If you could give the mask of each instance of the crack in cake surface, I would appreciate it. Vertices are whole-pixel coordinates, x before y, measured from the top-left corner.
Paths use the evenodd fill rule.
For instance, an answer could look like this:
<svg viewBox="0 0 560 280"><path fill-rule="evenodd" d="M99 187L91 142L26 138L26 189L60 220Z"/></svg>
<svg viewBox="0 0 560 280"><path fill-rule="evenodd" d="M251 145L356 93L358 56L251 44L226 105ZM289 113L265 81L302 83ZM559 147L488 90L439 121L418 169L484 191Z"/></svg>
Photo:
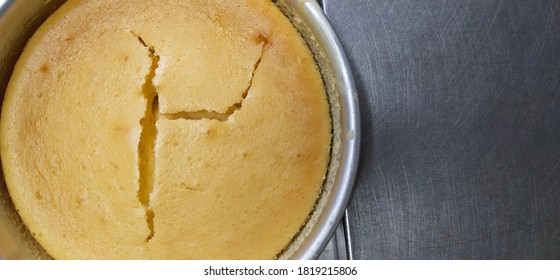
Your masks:
<svg viewBox="0 0 560 280"><path fill-rule="evenodd" d="M194 111L188 111L173 113L161 114L161 116L167 119L171 120L182 119L195 120L208 119L222 121L227 121L231 115L238 110L242 108L243 102L246 98L250 89L251 89L256 71L258 67L261 62L265 47L267 43L266 39L259 37L258 39L260 42L261 48L259 56L256 62L254 63L250 79L246 88L243 90L240 101L228 107L228 110L224 113L213 111L204 110Z"/></svg>
<svg viewBox="0 0 560 280"><path fill-rule="evenodd" d="M155 233L153 220L155 216L154 212L150 204L151 195L153 190L155 175L155 146L157 131L155 123L159 117L158 101L157 92L153 82L160 57L155 51L153 47L149 47L141 37L132 33L140 42L144 47L148 48L151 61L149 73L145 76L145 81L142 87L142 92L146 101L146 108L144 116L140 121L142 129L138 146L138 150L139 188L137 194L138 198L145 210L146 214L146 222L150 232L146 238L148 243Z"/></svg>
<svg viewBox="0 0 560 280"><path fill-rule="evenodd" d="M187 112L189 111L167 114L160 114L159 107L158 93L153 81L156 75L156 71L159 65L160 57L156 52L153 46L149 46L142 37L131 31L130 33L137 38L140 43L149 50L149 55L151 62L149 71L142 86L142 92L146 101L146 108L144 116L140 121L142 129L138 146L138 153L139 187L137 193L138 199L144 208L146 217L146 222L150 232L145 240L147 244L152 239L155 234L154 221L155 214L150 204L151 196L154 188L155 176L155 145L157 138L157 132L156 123L160 117L171 120L181 119L194 120L208 119L222 121L227 121L232 114L241 108L252 86L255 73L261 61L267 41L260 38L261 51L257 60L254 64L247 87L243 90L240 101L228 107L228 109L225 113L221 113L213 111L204 110Z"/></svg>

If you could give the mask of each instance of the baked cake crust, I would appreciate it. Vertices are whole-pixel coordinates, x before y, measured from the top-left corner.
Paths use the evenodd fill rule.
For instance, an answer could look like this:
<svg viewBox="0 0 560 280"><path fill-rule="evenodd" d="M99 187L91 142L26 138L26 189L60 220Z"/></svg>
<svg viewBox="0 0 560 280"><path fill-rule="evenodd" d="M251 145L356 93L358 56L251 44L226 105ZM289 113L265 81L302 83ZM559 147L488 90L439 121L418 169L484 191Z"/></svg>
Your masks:
<svg viewBox="0 0 560 280"><path fill-rule="evenodd" d="M39 29L29 42L16 66L5 95L0 123L0 149L4 173L11 197L23 221L39 242L53 258L63 259L268 259L276 257L290 242L307 219L321 190L329 158L331 131L327 98L320 76L310 52L287 18L269 0L221 1L217 0L159 1L138 0L116 1L78 1L70 0L52 15Z"/></svg>

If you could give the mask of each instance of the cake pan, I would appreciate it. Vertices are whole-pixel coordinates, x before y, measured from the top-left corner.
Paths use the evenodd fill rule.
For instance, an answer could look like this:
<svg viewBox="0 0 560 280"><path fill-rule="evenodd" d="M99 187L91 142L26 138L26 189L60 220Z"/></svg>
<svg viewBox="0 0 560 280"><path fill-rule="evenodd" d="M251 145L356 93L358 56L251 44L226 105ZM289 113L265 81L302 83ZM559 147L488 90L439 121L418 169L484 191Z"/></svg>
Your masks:
<svg viewBox="0 0 560 280"><path fill-rule="evenodd" d="M323 190L316 204L315 209L300 232L283 252L278 257L282 259L313 259L318 257L332 236L342 217L351 194L357 168L360 140L360 129L358 99L350 68L341 45L321 8L315 0L279 0L275 2L290 19L310 48L319 67L328 93L333 125L333 140L331 150L331 159ZM62 4L64 0L0 0L0 98L3 98L12 70L27 41L44 20ZM0 259L41 259L49 257L26 229L11 201L2 176L0 187Z"/></svg>

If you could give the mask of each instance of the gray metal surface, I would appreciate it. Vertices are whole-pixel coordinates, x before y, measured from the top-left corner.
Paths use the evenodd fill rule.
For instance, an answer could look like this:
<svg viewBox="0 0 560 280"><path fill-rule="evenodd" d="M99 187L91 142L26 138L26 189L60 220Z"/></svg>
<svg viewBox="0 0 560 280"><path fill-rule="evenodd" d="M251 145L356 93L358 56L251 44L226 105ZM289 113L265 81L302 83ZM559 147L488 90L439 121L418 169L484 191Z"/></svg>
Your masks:
<svg viewBox="0 0 560 280"><path fill-rule="evenodd" d="M347 52L356 81L360 98L363 136L359 171L354 193L348 210L352 252L356 259L560 259L560 1L397 0L393 1L363 0L323 0L324 8Z"/></svg>

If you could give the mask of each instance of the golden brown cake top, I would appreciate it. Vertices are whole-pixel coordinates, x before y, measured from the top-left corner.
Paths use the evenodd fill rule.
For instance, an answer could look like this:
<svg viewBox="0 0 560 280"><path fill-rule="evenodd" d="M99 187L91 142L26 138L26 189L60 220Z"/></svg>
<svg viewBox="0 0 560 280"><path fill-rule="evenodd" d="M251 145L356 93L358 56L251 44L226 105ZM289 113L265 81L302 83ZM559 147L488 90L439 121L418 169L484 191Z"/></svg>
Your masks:
<svg viewBox="0 0 560 280"><path fill-rule="evenodd" d="M259 259L275 257L284 249L306 221L320 192L328 161L330 142L330 121L326 94L311 54L291 24L271 2L266 0L220 1L146 1L74 1L70 0L46 21L29 42L16 66L4 99L1 122L1 152L3 168L10 194L24 222L40 243L55 258Z"/></svg>

